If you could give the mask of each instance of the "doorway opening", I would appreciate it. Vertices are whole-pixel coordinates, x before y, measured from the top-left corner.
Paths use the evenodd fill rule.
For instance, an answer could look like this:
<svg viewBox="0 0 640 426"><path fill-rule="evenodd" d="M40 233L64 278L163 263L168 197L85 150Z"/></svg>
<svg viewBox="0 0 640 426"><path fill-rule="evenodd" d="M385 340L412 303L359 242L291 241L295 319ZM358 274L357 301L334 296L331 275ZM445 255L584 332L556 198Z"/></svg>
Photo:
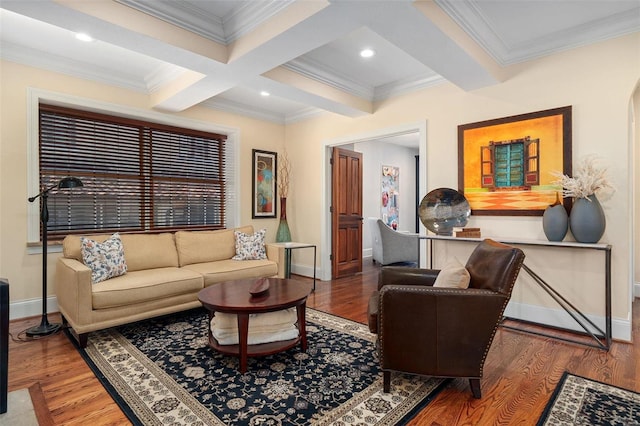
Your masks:
<svg viewBox="0 0 640 426"><path fill-rule="evenodd" d="M332 276L332 261L330 257L332 253L332 216L330 211L332 198L331 182L332 178L331 173L332 169L330 164L333 147L341 147L348 148L353 144L374 140L379 140L411 134L415 134L418 141L418 153L420 160L418 170L418 191L420 200L426 194L427 182L426 157L427 149L427 123L425 122L414 123L382 129L325 141L323 145L325 156L322 173L325 178L324 190L321 196L321 207L324 213L321 217L321 230L322 246L320 264L320 275L322 280L330 280ZM421 265L426 264L426 244L420 243L425 246L421 250ZM407 199L412 198L412 194L406 194ZM427 233L423 228L420 233Z"/></svg>

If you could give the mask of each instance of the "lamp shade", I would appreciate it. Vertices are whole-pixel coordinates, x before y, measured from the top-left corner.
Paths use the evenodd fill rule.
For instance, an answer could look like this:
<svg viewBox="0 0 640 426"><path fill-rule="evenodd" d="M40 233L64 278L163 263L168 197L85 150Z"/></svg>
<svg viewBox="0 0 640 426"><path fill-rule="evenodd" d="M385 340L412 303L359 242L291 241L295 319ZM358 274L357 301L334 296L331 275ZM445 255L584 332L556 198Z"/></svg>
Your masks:
<svg viewBox="0 0 640 426"><path fill-rule="evenodd" d="M81 180L77 178L73 177L68 177L61 179L57 186L59 189L68 188L83 187L83 184Z"/></svg>

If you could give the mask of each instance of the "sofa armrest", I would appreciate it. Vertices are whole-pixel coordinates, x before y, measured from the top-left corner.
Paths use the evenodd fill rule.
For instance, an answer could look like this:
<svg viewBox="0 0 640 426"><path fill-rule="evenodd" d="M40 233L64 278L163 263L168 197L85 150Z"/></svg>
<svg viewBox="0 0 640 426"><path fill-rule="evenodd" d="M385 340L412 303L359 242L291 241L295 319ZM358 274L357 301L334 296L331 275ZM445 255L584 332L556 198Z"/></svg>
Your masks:
<svg viewBox="0 0 640 426"><path fill-rule="evenodd" d="M82 263L74 259L60 257L56 263L55 284L57 301L62 313L72 326L77 325L91 324L92 295L91 269Z"/></svg>
<svg viewBox="0 0 640 426"><path fill-rule="evenodd" d="M267 258L272 261L276 262L277 266L277 278L285 278L285 251L284 247L271 244L266 244L266 248Z"/></svg>

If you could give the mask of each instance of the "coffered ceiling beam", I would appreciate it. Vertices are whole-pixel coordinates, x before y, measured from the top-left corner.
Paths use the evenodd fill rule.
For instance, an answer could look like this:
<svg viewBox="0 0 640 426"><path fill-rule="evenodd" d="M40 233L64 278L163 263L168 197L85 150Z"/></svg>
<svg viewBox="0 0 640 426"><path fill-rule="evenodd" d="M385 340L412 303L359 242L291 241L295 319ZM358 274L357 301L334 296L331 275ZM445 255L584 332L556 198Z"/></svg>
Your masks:
<svg viewBox="0 0 640 426"><path fill-rule="evenodd" d="M449 35L444 32L411 2L401 1L392 2L368 2L366 9L358 6L359 2L339 2L340 7L346 10L352 9L352 13L359 13L361 22L407 53L433 70L447 80L465 90L473 90L498 83L499 79L482 63L457 44ZM394 22L401 22L403 25L390 25Z"/></svg>

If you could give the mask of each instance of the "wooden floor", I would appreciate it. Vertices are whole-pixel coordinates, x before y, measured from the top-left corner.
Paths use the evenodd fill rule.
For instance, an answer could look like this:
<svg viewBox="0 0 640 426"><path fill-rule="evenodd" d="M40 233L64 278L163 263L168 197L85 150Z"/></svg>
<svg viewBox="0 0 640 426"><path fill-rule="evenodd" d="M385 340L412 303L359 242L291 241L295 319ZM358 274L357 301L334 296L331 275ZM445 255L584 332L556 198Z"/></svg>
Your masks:
<svg viewBox="0 0 640 426"><path fill-rule="evenodd" d="M640 326L639 301L634 301L633 336L636 345L614 342L610 352L500 328L497 333L484 368L485 376L482 381L483 399L473 399L466 380L455 379L412 421L412 425L446 426L451 425L534 425L564 371L569 372L640 392ZM24 343L11 342L9 348L9 391L26 388L39 383L55 425L125 425L130 423L96 378L63 333L43 339ZM309 307L364 323L369 295L376 288L378 269L367 261L364 272L354 277L339 280L317 283L317 288L308 301ZM14 336L24 329L39 323L39 319L12 321L10 329ZM59 321L58 315L50 315L50 322Z"/></svg>

